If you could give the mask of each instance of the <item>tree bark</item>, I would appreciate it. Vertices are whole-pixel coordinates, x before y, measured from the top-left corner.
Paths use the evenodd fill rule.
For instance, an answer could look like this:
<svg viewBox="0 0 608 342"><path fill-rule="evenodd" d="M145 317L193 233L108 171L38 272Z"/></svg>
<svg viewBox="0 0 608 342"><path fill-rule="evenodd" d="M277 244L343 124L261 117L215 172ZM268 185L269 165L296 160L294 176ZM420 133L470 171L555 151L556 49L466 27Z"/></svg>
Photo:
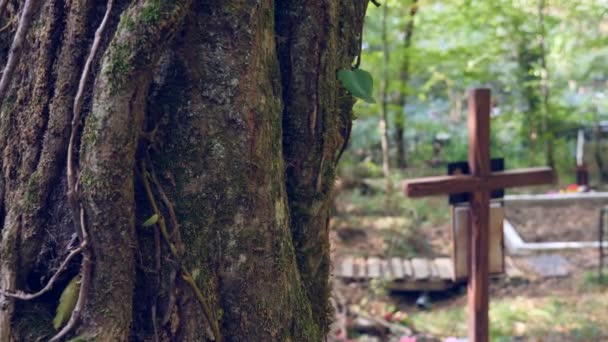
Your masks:
<svg viewBox="0 0 608 342"><path fill-rule="evenodd" d="M547 166L553 168L555 165L553 147L553 139L551 130L550 111L550 99L549 76L546 59L545 39L544 18L545 0L538 0L538 27L539 31L538 35L540 56L540 90L542 97L541 135L545 149L545 157Z"/></svg>
<svg viewBox="0 0 608 342"><path fill-rule="evenodd" d="M0 341L48 340L58 333L52 323L59 298L69 282L79 274L81 312L74 310L64 338L106 341L321 341L328 330L332 312L328 301L330 268L328 226L331 193L340 151L349 136L354 99L336 81L336 70L350 66L358 53L367 0L346 0L306 3L299 1L213 1L117 0L109 10L107 26L99 37L99 51L90 51L110 2L51 0L34 5L33 20L2 103L0 118L1 169L0 182L0 213L2 232L0 243ZM6 63L17 27L0 34L0 61ZM12 0L0 17L4 23L23 12ZM61 271L62 262L78 246L84 250ZM23 293L36 293L52 281L50 290L29 301ZM74 169L74 203L70 202L70 168ZM88 55L93 55L90 72L83 72ZM82 102L75 98L84 79Z"/></svg>
<svg viewBox="0 0 608 342"><path fill-rule="evenodd" d="M382 20L381 27L383 54L383 77L381 85L381 115L379 125L381 138L382 158L383 174L386 181L386 203L388 207L390 204L390 199L392 191L392 184L390 176L389 144L388 133L388 95L389 81L388 68L390 52L389 50L387 34L387 26L388 4L384 4L382 11Z"/></svg>
<svg viewBox="0 0 608 342"><path fill-rule="evenodd" d="M412 0L410 6L409 17L405 29L404 43L405 51L405 55L403 60L400 74L400 78L402 83L403 89L400 93L399 101L398 102L401 112L397 115L395 120L394 135L396 150L396 164L398 168L403 169L407 167L407 151L406 142L404 139L404 134L406 118L405 109L408 94L407 87L410 75L410 59L409 52L411 45L414 27L414 17L418 9L418 0Z"/></svg>

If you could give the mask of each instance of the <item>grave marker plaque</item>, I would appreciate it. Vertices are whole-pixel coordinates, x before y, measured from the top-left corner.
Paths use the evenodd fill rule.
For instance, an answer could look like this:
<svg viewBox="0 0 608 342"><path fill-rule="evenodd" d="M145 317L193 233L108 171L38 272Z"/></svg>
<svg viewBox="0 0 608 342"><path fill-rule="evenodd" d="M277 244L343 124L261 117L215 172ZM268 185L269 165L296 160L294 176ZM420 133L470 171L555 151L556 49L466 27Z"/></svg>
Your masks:
<svg viewBox="0 0 608 342"><path fill-rule="evenodd" d="M452 235L453 239L452 254L452 261L454 272L453 278L455 281L464 279L468 277L469 263L468 265L470 246L470 209L468 205L461 204L452 207ZM494 275L504 273L504 253L503 232L504 208L500 202L492 202L490 208L490 221L488 235L489 233L489 274Z"/></svg>

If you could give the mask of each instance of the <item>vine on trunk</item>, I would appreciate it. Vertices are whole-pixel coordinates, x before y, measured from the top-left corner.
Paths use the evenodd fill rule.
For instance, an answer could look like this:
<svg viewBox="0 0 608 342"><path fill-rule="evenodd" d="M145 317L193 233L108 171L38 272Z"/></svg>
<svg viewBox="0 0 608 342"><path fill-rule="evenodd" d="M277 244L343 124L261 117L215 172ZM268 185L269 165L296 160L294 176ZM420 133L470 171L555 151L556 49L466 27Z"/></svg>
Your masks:
<svg viewBox="0 0 608 342"><path fill-rule="evenodd" d="M181 277L192 289L200 303L207 322L211 327L215 341L222 341L218 320L214 318L210 307L196 283L192 275L181 262L180 251L183 247L179 248L173 241L172 236L179 235L179 224L173 209L173 205L168 199L160 183L157 178L153 169L148 170L147 164L144 158L140 163L140 168L137 173L143 185L150 205L154 211L153 218L149 219L145 222L151 222L150 225L155 227L162 235L165 242L169 248L172 255L176 260L181 273ZM162 200L168 209L173 228L173 232L169 233L166 221L156 201L150 181L153 183L157 193L159 193ZM155 313L156 308L153 308L153 319L155 319ZM156 335L156 322L153 322L154 329ZM157 249L156 253L161 252ZM170 311L171 307L166 310Z"/></svg>
<svg viewBox="0 0 608 342"><path fill-rule="evenodd" d="M104 18L95 33L95 37L81 75L77 93L74 100L70 137L67 149L67 173L68 185L67 196L71 209L75 230L80 240L79 246L70 251L68 255L46 285L38 292L31 294L20 291L12 293L0 289L1 294L10 298L22 300L33 300L51 290L58 278L75 256L82 253L83 257L81 265L81 277L78 297L75 306L67 323L50 341L58 341L64 337L76 326L86 303L91 275L91 253L89 249L89 238L86 228L84 210L79 200L78 187L78 177L75 171L76 167L74 160L74 145L81 121L80 113L82 108L83 96L93 60L97 52L113 6L113 0L108 0ZM20 22L12 44L7 63L0 84L0 104L4 97L19 57L23 43L31 22L33 14L33 1L26 0ZM0 11L6 5L0 4Z"/></svg>

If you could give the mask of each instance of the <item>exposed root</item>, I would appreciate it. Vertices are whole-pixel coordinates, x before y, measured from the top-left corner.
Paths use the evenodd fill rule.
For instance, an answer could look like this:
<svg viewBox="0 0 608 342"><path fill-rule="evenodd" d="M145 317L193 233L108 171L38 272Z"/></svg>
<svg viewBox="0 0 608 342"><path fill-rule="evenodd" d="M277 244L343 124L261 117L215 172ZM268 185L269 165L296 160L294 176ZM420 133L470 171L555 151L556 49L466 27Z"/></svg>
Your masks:
<svg viewBox="0 0 608 342"><path fill-rule="evenodd" d="M8 292L0 289L0 294L4 295L4 296L21 300L27 301L35 299L39 297L47 292L52 289L55 283L61 274L67 267L70 261L77 255L85 248L86 248L87 242L83 241L80 246L72 250L62 263L58 269L51 278L44 288L39 291L35 293L26 293L22 291L18 291L14 293Z"/></svg>
<svg viewBox="0 0 608 342"><path fill-rule="evenodd" d="M83 96L87 80L89 76L91 65L95 56L108 20L113 4L113 0L108 0L106 11L103 19L100 25L96 31L94 40L91 49L84 66L79 83L78 89L74 99L70 138L68 146L67 161L68 196L68 197L72 197L72 208L74 211L76 194L75 192L76 180L73 157L73 152L76 136L80 123L80 113L83 101Z"/></svg>
<svg viewBox="0 0 608 342"><path fill-rule="evenodd" d="M3 102L9 85L12 79L13 74L22 51L22 46L28 31L30 27L34 10L34 4L37 1L26 0L24 4L18 27L13 40L9 53L6 66L5 66L0 83L0 106ZM0 6L6 7L6 4L0 3Z"/></svg>
<svg viewBox="0 0 608 342"><path fill-rule="evenodd" d="M178 250L168 231L165 219L160 210L156 202L148 176L153 179L158 192L166 203L169 210L172 222L174 225L174 234L177 235L178 225L176 216L172 209L172 205L156 178L148 174L146 164L142 159L140 174L150 204L154 212L159 217L156 225L159 229L172 254L176 259L181 271L181 277L193 290L200 304L206 319L211 328L216 341L221 341L221 334L217 320L213 319L212 311L190 272L181 264Z"/></svg>
<svg viewBox="0 0 608 342"><path fill-rule="evenodd" d="M61 340L64 337L73 329L79 321L87 301L89 289L91 281L91 251L87 247L89 238L87 233L85 215L83 205L79 202L77 178L75 171L75 166L73 158L76 137L80 124L80 113L82 105L84 91L90 72L91 65L97 51L113 5L113 0L108 0L105 14L100 25L96 31L94 40L81 75L77 92L74 101L70 136L67 154L67 174L68 188L67 195L68 199L74 219L75 230L80 235L83 258L81 268L81 281L79 293L76 305L67 324L50 340L52 342Z"/></svg>

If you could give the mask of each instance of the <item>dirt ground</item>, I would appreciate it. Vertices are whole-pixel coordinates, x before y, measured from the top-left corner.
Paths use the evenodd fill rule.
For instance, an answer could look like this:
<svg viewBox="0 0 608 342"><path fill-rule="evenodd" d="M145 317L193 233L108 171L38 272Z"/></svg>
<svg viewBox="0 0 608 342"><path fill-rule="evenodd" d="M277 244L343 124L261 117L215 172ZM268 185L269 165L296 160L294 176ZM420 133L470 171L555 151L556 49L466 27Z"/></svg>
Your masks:
<svg viewBox="0 0 608 342"><path fill-rule="evenodd" d="M524 208L514 207L506 207L506 216L521 236L524 241L529 242L572 241L598 241L598 210L602 207L598 205L576 205L574 206L546 207L537 206Z"/></svg>
<svg viewBox="0 0 608 342"><path fill-rule="evenodd" d="M414 238L409 237L405 240L397 239L393 241L386 236L392 232L383 232L373 229L360 229L342 226L338 222L331 233L332 246L334 260L339 260L345 256L377 256L400 255L396 253L387 253L386 250L394 243L407 243L412 239L415 250L409 255L399 254L407 257L412 256L426 257L449 256L452 243L448 224L437 226L427 226L420 228ZM566 277L547 278L531 277L514 281L504 276L496 276L491 281L491 294L493 298L509 297L514 295L523 296L543 296L549 294L574 293L578 291L585 271L596 270L599 262L597 250L583 250L581 251L563 251L558 253L570 263L570 276ZM462 286L442 295L437 295L438 300L435 307L449 307L466 303L466 289ZM418 310L415 305L418 293L408 294L396 294L400 305L409 310ZM366 295L365 291L355 290L353 288L368 287L363 282L350 285L354 301L357 302L357 297ZM517 257L511 256L514 263L524 270L523 262L524 256Z"/></svg>
<svg viewBox="0 0 608 342"><path fill-rule="evenodd" d="M355 215L340 210L332 220L330 236L332 243L332 257L337 261L346 256L375 256L426 257L449 256L452 242L449 221L429 222L412 222L401 216L381 216L376 213L369 217L357 210ZM575 207L507 209L506 215L520 233L525 241L591 241L596 240L597 208L574 206ZM545 278L527 275L523 278L513 279L503 275L492 278L490 285L491 298L495 301L512 298L543 298L549 296L571 298L586 291L582 286L588 273L594 271L598 264L598 253L595 249L582 251L558 253L570 263L570 273L568 277ZM334 283L334 292L339 294L344 306L353 307L369 315L386 319L390 318L393 313L407 313L408 317L425 311L417 306L416 301L422 293L387 293L382 290L382 284L366 282L353 282L347 283L335 278ZM433 311L454 308L461 308L466 305L466 286L462 284L448 291L429 294ZM434 340L433 336L425 335L425 331L418 331L413 323L409 328L423 340ZM512 257L513 262L518 266L522 264L525 257ZM349 324L354 324L356 316L351 312L348 319ZM569 339L559 337L548 339L554 341L568 341ZM394 341L394 339L382 338L377 341ZM347 339L337 341L360 341ZM341 207L349 207L343 202Z"/></svg>

